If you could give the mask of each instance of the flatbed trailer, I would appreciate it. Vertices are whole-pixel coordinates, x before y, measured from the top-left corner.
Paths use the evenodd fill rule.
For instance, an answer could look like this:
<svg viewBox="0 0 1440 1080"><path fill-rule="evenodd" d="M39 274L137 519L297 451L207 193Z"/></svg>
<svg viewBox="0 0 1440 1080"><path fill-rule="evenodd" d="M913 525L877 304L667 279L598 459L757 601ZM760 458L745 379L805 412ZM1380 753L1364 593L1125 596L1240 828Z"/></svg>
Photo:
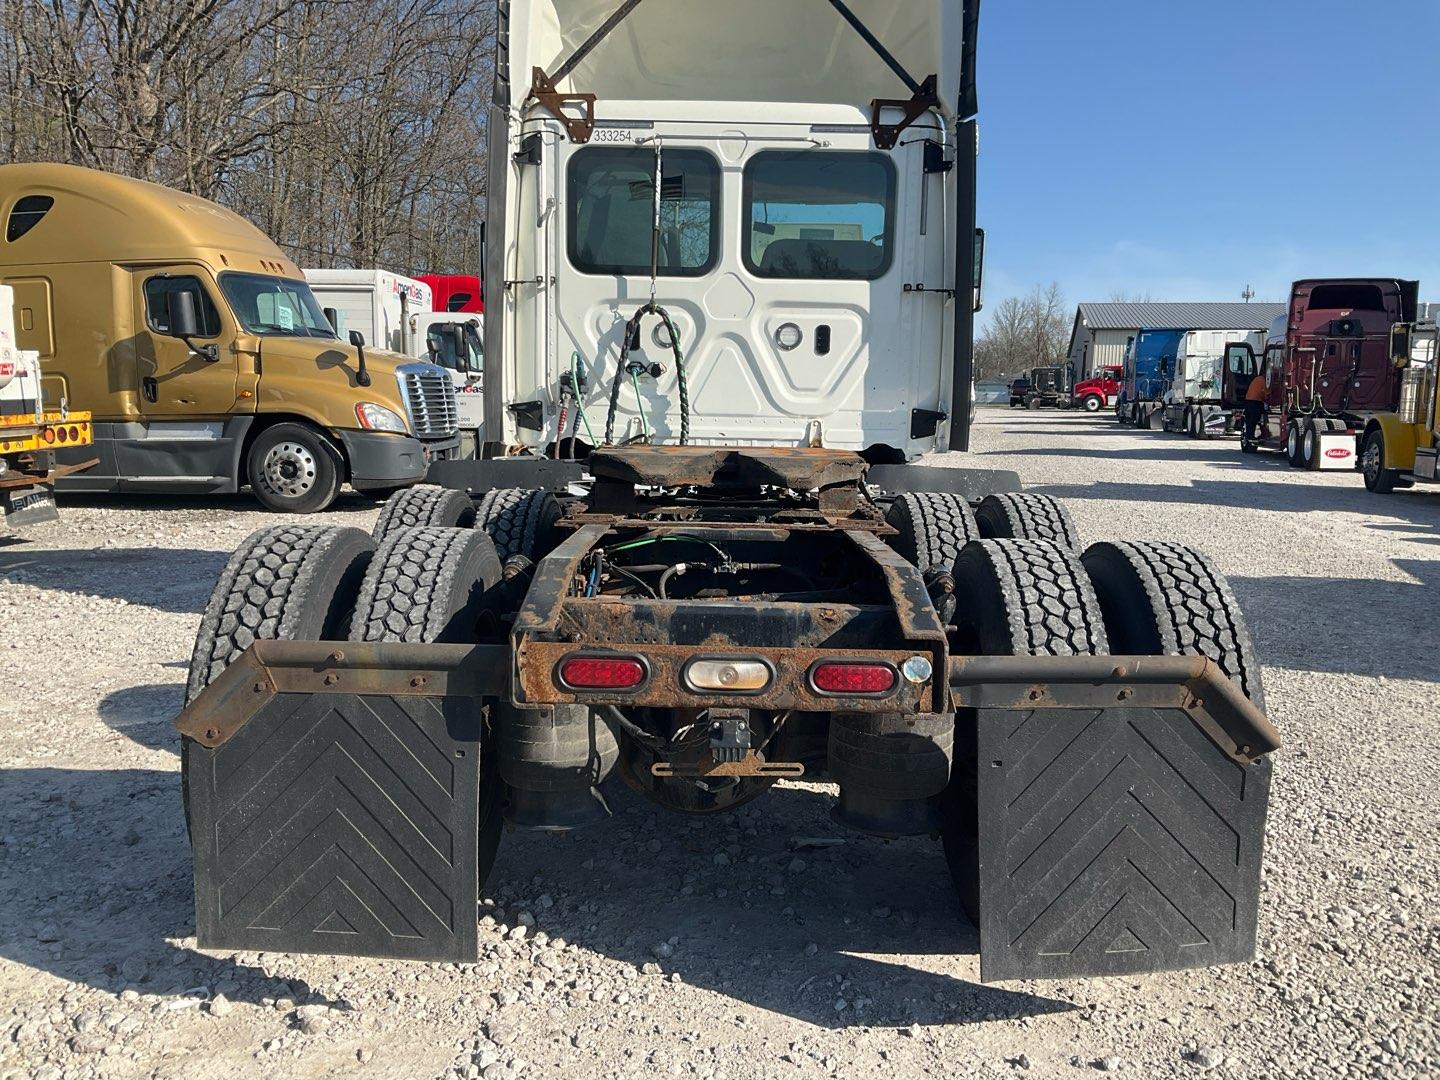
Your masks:
<svg viewBox="0 0 1440 1080"><path fill-rule="evenodd" d="M613 783L681 814L730 811L801 775L838 784L838 824L872 834L938 837L962 906L979 927L983 979L1123 974L1246 960L1254 953L1264 826L1277 732L1265 716L1260 667L1229 585L1204 555L1170 542L1081 543L1063 505L1020 489L1013 472L920 467L906 458L968 443L974 244L976 4L819 6L767 24L765 3L743 0L722 18L700 0L680 0L630 35L611 33L634 3L602 16L578 3L511 3L499 71L531 70L531 93L502 87L492 125L491 245L510 269L486 274L486 430L541 451L437 467L430 484L393 495L370 536L353 528L286 523L251 535L226 565L201 621L181 717L183 794L194 855L198 941L203 948L332 952L468 963L477 953L476 904L505 829L565 830L605 821ZM721 92L768 94L752 145L734 142L729 125L669 127L688 108L709 117ZM663 37L657 79L689 97L660 103L624 98L647 34ZM740 370L766 389L742 402L751 424L732 424L704 384ZM915 302L903 349L865 345L864 324ZM744 261L703 227L717 205L751 223ZM858 189L876 193L856 220L874 225L876 242L827 228ZM556 334L577 353L595 331L612 343L547 374ZM794 54L731 49L764 24L794 45ZM898 79L911 98L856 105L854 86ZM581 207L556 203L544 217L573 224L568 235L535 230L535 206L579 190ZM619 260L614 282L573 279L559 253L576 265ZM587 446L564 418L588 404L606 412ZM676 144L729 161L723 196L702 157L674 154ZM811 128L801 94L835 94ZM805 116L807 148L795 150L784 112ZM588 222L631 220L622 238L596 236ZM818 411L776 407L808 385ZM607 122L618 145L583 149ZM891 248L900 221L914 226L914 243ZM648 276L621 265L650 251ZM949 269L920 279L924 259Z"/></svg>

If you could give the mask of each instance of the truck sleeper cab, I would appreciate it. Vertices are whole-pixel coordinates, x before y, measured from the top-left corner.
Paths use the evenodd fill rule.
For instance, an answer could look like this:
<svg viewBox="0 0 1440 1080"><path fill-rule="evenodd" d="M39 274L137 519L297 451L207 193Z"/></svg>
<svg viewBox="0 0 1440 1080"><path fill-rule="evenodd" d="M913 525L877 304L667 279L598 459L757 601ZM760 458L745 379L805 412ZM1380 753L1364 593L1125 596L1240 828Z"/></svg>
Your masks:
<svg viewBox="0 0 1440 1080"><path fill-rule="evenodd" d="M1170 386L1164 396L1163 428L1167 431L1182 432L1193 438L1205 438L1234 434L1238 429L1239 414L1235 406L1226 406L1223 399L1223 373L1227 346L1236 343L1248 343L1259 355L1264 349L1266 334L1264 329L1239 330L1193 330L1186 333L1177 347L1176 361Z"/></svg>
<svg viewBox="0 0 1440 1080"><path fill-rule="evenodd" d="M339 340L294 263L255 227L217 204L144 182L71 166L40 164L0 166L0 212L8 226L0 251L0 278L15 289L19 345L35 350L69 403L94 415L94 468L58 480L61 491L235 492L247 484L270 509L309 513L330 504L345 481L360 490L389 490L422 480L431 460L452 455L457 444L453 390L444 371L392 353ZM90 451L60 450L62 464Z"/></svg>
<svg viewBox="0 0 1440 1080"><path fill-rule="evenodd" d="M1286 316L1273 327L1262 358L1256 357L1253 345L1239 342L1227 345L1225 402L1243 401L1245 373L1263 372L1267 389L1266 406L1255 445L1241 448L1281 451L1293 467L1314 470L1353 469L1359 464L1360 445L1372 416L1397 410L1402 368L1390 355L1391 330L1394 325L1414 322L1418 303L1418 282L1395 279L1309 279L1293 283Z"/></svg>
<svg viewBox="0 0 1440 1080"><path fill-rule="evenodd" d="M1162 400L1170 385L1176 365L1176 353L1186 331L1180 330L1147 328L1141 330L1127 348L1120 396L1117 405L1117 419L1122 426L1160 430L1162 417Z"/></svg>

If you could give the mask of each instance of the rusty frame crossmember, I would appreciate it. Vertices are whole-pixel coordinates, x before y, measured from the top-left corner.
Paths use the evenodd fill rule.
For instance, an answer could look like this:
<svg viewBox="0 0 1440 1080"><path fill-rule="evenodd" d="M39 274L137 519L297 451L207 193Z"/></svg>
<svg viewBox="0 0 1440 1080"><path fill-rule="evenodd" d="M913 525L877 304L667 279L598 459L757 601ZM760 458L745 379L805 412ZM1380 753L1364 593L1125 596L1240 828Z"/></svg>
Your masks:
<svg viewBox="0 0 1440 1080"><path fill-rule="evenodd" d="M511 692L511 652L509 646L326 642L261 641L254 644L179 715L175 724L182 734L210 750L224 744L280 694L350 694L358 696L508 698ZM1019 657L984 656L952 659L948 683L955 706L1009 710L1130 708L1183 710L1230 760L1246 764L1280 748L1279 733L1214 662L1202 657L1137 657L1133 656ZM777 659L788 652L774 649Z"/></svg>

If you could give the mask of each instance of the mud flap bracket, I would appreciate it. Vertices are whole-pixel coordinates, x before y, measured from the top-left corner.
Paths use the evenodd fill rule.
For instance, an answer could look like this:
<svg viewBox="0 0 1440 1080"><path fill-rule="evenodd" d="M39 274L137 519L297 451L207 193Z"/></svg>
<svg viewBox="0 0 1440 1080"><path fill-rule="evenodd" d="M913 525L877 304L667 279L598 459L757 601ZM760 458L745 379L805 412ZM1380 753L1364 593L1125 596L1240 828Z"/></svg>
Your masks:
<svg viewBox="0 0 1440 1080"><path fill-rule="evenodd" d="M983 981L1122 975L1246 961L1254 955L1262 849L1271 774L1270 753L1279 746L1274 729L1214 664L1201 658L1005 657L954 661L951 684L960 703L975 707L981 972Z"/></svg>
<svg viewBox="0 0 1440 1080"><path fill-rule="evenodd" d="M482 702L505 684L504 647L261 642L250 649L187 708L176 723L187 738L183 764L194 853L197 940L202 948L327 953L470 963L476 958Z"/></svg>

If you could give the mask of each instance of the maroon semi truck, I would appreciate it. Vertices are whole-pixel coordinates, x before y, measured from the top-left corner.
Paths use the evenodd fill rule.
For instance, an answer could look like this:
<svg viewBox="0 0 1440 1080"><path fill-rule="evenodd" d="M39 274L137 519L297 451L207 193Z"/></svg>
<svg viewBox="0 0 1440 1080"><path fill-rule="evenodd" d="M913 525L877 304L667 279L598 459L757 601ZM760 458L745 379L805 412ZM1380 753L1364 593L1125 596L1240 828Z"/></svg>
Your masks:
<svg viewBox="0 0 1440 1080"><path fill-rule="evenodd" d="M1293 466L1310 469L1352 469L1358 460L1357 440L1371 415L1396 409L1401 373L1389 356L1389 334L1392 325L1413 320L1417 309L1418 283L1412 280L1378 279L1306 279L1293 284L1284 327L1277 326L1262 358L1246 343L1227 344L1222 398L1225 407L1243 408L1247 386L1258 371L1266 377L1267 401L1257 441L1243 445L1245 451L1264 449L1283 452Z"/></svg>

